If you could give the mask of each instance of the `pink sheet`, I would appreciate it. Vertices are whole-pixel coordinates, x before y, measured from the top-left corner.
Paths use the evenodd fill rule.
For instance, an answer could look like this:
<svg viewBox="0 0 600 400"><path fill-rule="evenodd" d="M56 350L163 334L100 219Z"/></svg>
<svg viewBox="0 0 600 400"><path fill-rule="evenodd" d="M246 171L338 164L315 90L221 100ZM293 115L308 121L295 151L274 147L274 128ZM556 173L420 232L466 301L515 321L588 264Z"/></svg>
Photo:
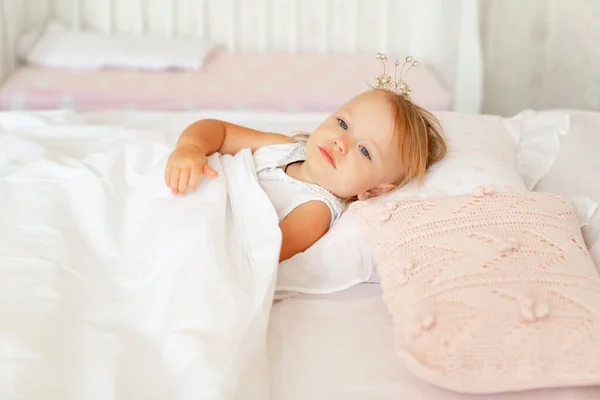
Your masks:
<svg viewBox="0 0 600 400"><path fill-rule="evenodd" d="M0 88L0 109L41 110L64 108L82 111L122 109L155 110L193 110L197 109L256 110L310 112L330 112L352 96L368 88L367 83L373 84L373 77L382 71L381 66L374 56L360 56L270 53L266 54L246 53L230 54L220 53L211 58L203 70L195 72L172 71L158 72L145 72L118 70L82 71L28 67L19 68ZM423 64L411 70L408 80L412 87L414 101L432 110L450 110L452 106L451 95L430 68Z"/></svg>

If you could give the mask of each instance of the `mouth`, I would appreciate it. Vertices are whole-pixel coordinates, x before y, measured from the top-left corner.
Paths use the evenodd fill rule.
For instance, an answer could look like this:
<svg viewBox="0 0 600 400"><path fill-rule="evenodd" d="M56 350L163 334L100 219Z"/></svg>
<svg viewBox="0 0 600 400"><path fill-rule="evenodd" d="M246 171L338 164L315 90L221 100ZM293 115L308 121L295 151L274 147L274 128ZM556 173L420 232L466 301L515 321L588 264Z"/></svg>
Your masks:
<svg viewBox="0 0 600 400"><path fill-rule="evenodd" d="M332 154L330 151L321 147L319 147L319 149L324 158L335 168L336 168L336 164Z"/></svg>

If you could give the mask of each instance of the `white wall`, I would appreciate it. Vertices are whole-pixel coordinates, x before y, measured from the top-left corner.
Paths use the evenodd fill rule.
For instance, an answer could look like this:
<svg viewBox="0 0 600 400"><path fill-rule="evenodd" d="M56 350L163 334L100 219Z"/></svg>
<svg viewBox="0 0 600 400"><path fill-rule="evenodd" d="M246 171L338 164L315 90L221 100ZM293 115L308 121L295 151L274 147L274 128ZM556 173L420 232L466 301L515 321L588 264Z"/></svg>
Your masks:
<svg viewBox="0 0 600 400"><path fill-rule="evenodd" d="M600 0L486 0L481 2L481 22L485 69L484 96L484 112L511 115L524 109L571 108L600 110Z"/></svg>

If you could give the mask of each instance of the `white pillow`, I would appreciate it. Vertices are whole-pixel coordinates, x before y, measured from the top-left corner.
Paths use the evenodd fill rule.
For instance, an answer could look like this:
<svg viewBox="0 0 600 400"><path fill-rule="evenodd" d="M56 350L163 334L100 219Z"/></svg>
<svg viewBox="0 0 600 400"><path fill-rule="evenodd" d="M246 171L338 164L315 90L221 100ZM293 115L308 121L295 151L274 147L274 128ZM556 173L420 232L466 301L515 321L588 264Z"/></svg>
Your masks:
<svg viewBox="0 0 600 400"><path fill-rule="evenodd" d="M596 268L600 274L600 240L598 240L591 246L590 250L589 248L590 255L595 264Z"/></svg>
<svg viewBox="0 0 600 400"><path fill-rule="evenodd" d="M448 154L443 160L430 168L422 188L413 182L388 195L370 200L377 202L407 198L421 198L445 195L457 195L469 193L479 186L494 185L498 191L530 191L540 178L546 173L558 154L559 146L558 136L566 134L569 127L569 117L567 113L557 112L525 112L511 118L486 115L469 115L450 112L436 112L443 125L448 143ZM368 281L373 272L371 249L350 213L345 213L324 237L307 250L280 264L277 285L278 290L325 294L341 290L360 282Z"/></svg>
<svg viewBox="0 0 600 400"><path fill-rule="evenodd" d="M104 35L86 31L73 31L54 21L50 21L42 33L37 30L29 32L20 38L17 48L23 61L29 64L54 68L91 69L114 68L143 70L198 69L203 67L207 55L216 48L215 43L199 39L192 36L171 38L164 36L121 34Z"/></svg>
<svg viewBox="0 0 600 400"><path fill-rule="evenodd" d="M583 212L590 214L590 221L582 227L582 233L598 270L600 271L600 212L593 206L600 203L600 181L596 175L600 168L600 158L597 154L600 150L600 112L565 110L570 116L570 127L569 134L560 139L560 152L548 172L537 184L534 190L554 193L570 199L585 198L589 199L585 204L577 200L577 207Z"/></svg>

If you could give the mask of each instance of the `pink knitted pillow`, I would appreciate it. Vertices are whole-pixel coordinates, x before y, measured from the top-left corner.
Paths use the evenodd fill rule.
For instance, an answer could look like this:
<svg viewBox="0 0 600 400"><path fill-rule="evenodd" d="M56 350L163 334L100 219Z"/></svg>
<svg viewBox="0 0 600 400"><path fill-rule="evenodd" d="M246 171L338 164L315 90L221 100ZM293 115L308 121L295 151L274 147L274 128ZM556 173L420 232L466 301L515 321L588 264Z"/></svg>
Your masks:
<svg viewBox="0 0 600 400"><path fill-rule="evenodd" d="M469 393L489 393L541 388L600 384L600 279L590 258L571 205L557 196L540 193L495 193L493 186L476 190L474 195L391 202L386 204L358 202L351 207L372 245L377 262L386 304L393 317L396 347L407 366L416 376L446 389Z"/></svg>

